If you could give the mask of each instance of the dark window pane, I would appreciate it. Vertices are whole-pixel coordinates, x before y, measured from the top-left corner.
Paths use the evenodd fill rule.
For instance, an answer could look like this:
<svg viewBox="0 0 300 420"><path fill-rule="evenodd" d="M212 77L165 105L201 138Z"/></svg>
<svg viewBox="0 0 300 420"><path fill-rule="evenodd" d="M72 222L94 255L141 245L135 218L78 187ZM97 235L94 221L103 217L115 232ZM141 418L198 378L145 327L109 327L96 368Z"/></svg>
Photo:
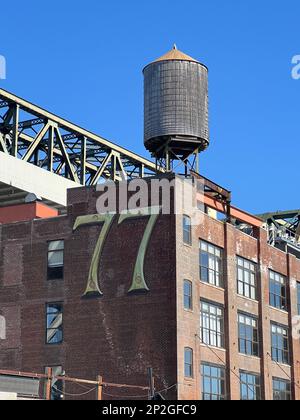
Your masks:
<svg viewBox="0 0 300 420"><path fill-rule="evenodd" d="M190 217L186 216L184 216L183 219L183 239L185 244L190 245L191 245L192 242L191 237L191 221Z"/></svg>
<svg viewBox="0 0 300 420"><path fill-rule="evenodd" d="M209 262L208 253L206 253L202 252L201 255L201 265L206 268L208 268L209 264L207 263Z"/></svg>
<svg viewBox="0 0 300 420"><path fill-rule="evenodd" d="M287 279L283 276L270 270L269 275L269 279L270 301L270 306L274 307L281 310L287 310Z"/></svg>
<svg viewBox="0 0 300 420"><path fill-rule="evenodd" d="M202 375L202 400L226 400L225 372L225 368L208 364L203 364L201 369Z"/></svg>
<svg viewBox="0 0 300 420"><path fill-rule="evenodd" d="M276 400L291 400L291 383L285 380L279 379L273 379L273 399Z"/></svg>
<svg viewBox="0 0 300 420"><path fill-rule="evenodd" d="M209 279L209 274L208 274L209 272L207 268L203 267L201 267L201 280L207 283L208 283Z"/></svg>
<svg viewBox="0 0 300 420"><path fill-rule="evenodd" d="M279 363L289 364L290 360L289 351L289 344L288 340L289 332L288 328L280 326L276 324L271 324L271 328L272 334L271 332L272 354L272 359Z"/></svg>
<svg viewBox="0 0 300 420"><path fill-rule="evenodd" d="M259 400L261 399L260 390L260 376L249 373L243 372L240 373L241 391L241 399L244 400Z"/></svg>
<svg viewBox="0 0 300 420"><path fill-rule="evenodd" d="M186 348L184 354L184 360L185 364L184 369L185 373L185 377L190 378L194 377L193 376L193 353L192 349Z"/></svg>
<svg viewBox="0 0 300 420"><path fill-rule="evenodd" d="M63 339L63 308L62 304L47 304L46 326L47 330L46 331L46 340L47 344L58 344L62 343Z"/></svg>
<svg viewBox="0 0 300 420"><path fill-rule="evenodd" d="M186 280L185 282L184 280L184 308L188 310L192 310L192 284L190 281Z"/></svg>
<svg viewBox="0 0 300 420"><path fill-rule="evenodd" d="M64 241L62 240L60 241L53 241L48 243L48 261L47 276L48 280L58 280L63 279L64 271L63 269L64 265Z"/></svg>
<svg viewBox="0 0 300 420"><path fill-rule="evenodd" d="M251 316L243 314L238 314L238 321L239 343L239 352L242 354L257 356L258 354L258 333L257 320Z"/></svg>

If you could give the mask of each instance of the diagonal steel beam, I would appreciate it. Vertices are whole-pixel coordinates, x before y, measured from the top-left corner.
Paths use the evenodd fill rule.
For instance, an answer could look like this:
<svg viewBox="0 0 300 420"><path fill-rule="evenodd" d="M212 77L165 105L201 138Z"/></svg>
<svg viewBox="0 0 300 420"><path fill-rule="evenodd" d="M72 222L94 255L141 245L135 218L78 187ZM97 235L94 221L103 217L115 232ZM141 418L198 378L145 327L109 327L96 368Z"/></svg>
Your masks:
<svg viewBox="0 0 300 420"><path fill-rule="evenodd" d="M74 182L80 183L79 179L72 165L70 160L60 133L58 128L56 126L54 129L56 133L58 142L60 146L63 157L66 164L66 166L70 174L71 178Z"/></svg>
<svg viewBox="0 0 300 420"><path fill-rule="evenodd" d="M27 151L23 157L23 160L27 162L29 161L38 147L40 143L49 129L50 125L48 121L45 126L42 128L32 144L29 147Z"/></svg>
<svg viewBox="0 0 300 420"><path fill-rule="evenodd" d="M122 156L126 156L132 160L139 164L145 164L145 166L154 171L157 169L154 163L138 155L107 140L84 129L55 115L20 98L0 88L0 98L19 104L25 111L30 112L38 116L42 115L47 119L52 121L56 123L60 126L68 131L75 132L79 135L82 135L107 148L113 150L117 152Z"/></svg>
<svg viewBox="0 0 300 420"><path fill-rule="evenodd" d="M112 160L113 156L113 152L110 152L104 160L102 164L93 178L91 182L92 185L96 185L103 174L109 162Z"/></svg>
<svg viewBox="0 0 300 420"><path fill-rule="evenodd" d="M0 133L0 149L1 149L0 151L2 151L7 154L8 154L8 151L5 143L4 138L1 132Z"/></svg>
<svg viewBox="0 0 300 420"><path fill-rule="evenodd" d="M42 166L50 171L54 170L53 165L63 162L61 169L65 167L69 177L82 185L98 183L100 177L120 179L124 177L130 178L139 174L141 177L165 171L154 163L134 153L65 120L0 88L0 104L6 107L3 123L0 123L0 132L3 136L0 146L5 152L4 134L9 133L12 143L8 152L28 162L35 156L34 164L40 166L39 154L41 153L44 162ZM37 133L34 127L43 124L42 129ZM57 126L56 142L53 138L53 132L55 131ZM22 120L22 115L26 115L26 120Z"/></svg>

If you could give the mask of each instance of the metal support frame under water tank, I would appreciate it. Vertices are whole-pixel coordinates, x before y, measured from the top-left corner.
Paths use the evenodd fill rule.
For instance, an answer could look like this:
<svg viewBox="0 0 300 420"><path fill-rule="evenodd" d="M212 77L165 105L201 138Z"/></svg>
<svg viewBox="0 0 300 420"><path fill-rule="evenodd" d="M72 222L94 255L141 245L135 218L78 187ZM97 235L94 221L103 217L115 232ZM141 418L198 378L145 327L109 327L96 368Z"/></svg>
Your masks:
<svg viewBox="0 0 300 420"><path fill-rule="evenodd" d="M199 173L199 155L201 151L200 147L195 148L193 143L192 147L186 147L187 139L181 139L177 137L172 137L166 141L157 152L152 155L156 160L156 166L158 171L160 167L167 172L178 172L182 168L184 168L184 174L188 175L192 172Z"/></svg>

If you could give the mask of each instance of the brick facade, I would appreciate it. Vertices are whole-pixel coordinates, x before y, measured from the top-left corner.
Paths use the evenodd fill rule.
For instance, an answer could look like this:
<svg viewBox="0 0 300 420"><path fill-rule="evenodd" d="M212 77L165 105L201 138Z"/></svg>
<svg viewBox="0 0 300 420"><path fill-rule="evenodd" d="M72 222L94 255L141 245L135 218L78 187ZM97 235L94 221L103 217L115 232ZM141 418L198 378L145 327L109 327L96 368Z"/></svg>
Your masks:
<svg viewBox="0 0 300 420"><path fill-rule="evenodd" d="M300 345L299 338L292 338L293 321L297 315L297 294L296 281L300 279L300 260L268 245L266 232L262 229L256 229L252 238L228 223L219 221L203 213L201 224L192 228L192 245L183 245L182 215L160 215L155 225L145 259L145 275L149 292L128 293L138 249L147 223L146 219L131 219L121 224L114 220L104 247L98 272L103 297L83 297L93 254L101 229L99 224L85 226L73 232L74 223L77 217L96 213L96 188L80 188L69 191L67 214L56 218L0 225L0 315L6 319L6 339L0 339L0 368L43 373L46 366L62 365L68 376L91 379L101 374L106 382L147 386L147 368L153 366L157 390L164 389L177 385L164 395L171 399L201 399L202 387L200 366L203 361L226 367L226 398L240 400L240 386L239 375L241 370L258 374L261 378L262 398L273 399L272 378L293 379L292 397L300 399ZM200 342L200 299L221 305L225 315L225 349L210 348ZM224 289L200 282L199 273L199 238L223 249ZM239 355L237 317L239 312L255 315L258 320L260 336L260 358ZM258 269L258 301L245 298L237 295L237 256L256 262ZM271 361L271 321L289 327L291 366L279 365ZM46 303L63 302L63 345L46 345ZM269 307L269 269L288 277L288 313ZM48 241L65 240L63 280L47 280L47 261ZM183 308L183 282L186 278L193 283L193 310L188 311ZM184 350L187 346L193 350L194 378L186 379L184 373ZM120 394L119 390L105 388L103 398L108 399ZM68 386L68 392L80 392L76 386ZM123 396L133 395L132 390Z"/></svg>

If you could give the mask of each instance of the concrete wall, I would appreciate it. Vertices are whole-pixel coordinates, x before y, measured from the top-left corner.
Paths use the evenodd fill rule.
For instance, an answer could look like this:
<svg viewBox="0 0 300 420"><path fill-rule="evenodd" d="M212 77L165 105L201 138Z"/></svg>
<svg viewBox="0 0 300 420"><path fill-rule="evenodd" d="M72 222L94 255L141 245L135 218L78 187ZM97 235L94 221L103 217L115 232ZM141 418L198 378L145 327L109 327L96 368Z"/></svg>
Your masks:
<svg viewBox="0 0 300 420"><path fill-rule="evenodd" d="M67 189L79 187L75 182L65 179L55 174L54 174L11 156L0 151L0 183L25 191L29 193L33 193L37 196L61 205L66 207L67 201Z"/></svg>

